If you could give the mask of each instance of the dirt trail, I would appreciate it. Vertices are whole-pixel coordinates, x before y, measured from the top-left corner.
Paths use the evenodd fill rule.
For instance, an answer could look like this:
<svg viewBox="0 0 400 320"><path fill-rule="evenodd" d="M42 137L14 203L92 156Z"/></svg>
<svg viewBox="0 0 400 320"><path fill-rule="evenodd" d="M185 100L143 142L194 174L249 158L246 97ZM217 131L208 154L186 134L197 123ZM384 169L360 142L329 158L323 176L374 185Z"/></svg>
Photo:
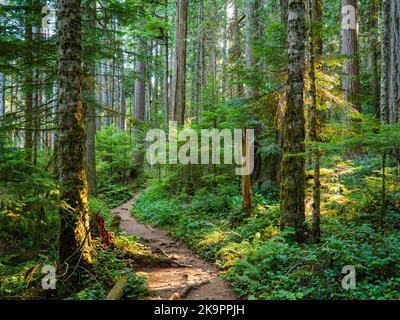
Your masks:
<svg viewBox="0 0 400 320"><path fill-rule="evenodd" d="M113 209L113 214L121 217L120 227L128 234L136 235L153 253L161 253L168 256L171 260L177 263L176 266L155 266L139 268L135 271L148 277L148 282L152 299L160 299L164 300L169 299L174 296L173 299L192 300L229 300L236 299L228 283L222 280L218 276L218 268L213 264L205 261L194 255L188 247L182 243L175 240L165 231L146 225L140 223L132 216L131 211L132 206L137 196L125 204Z"/></svg>

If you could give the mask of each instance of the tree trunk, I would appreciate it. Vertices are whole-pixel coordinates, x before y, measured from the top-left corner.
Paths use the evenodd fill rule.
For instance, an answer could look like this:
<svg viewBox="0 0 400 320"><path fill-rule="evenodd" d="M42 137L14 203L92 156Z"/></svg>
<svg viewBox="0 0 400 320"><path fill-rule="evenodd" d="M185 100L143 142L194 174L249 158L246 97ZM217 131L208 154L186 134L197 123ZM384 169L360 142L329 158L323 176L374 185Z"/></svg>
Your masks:
<svg viewBox="0 0 400 320"><path fill-rule="evenodd" d="M143 142L139 138L140 132L139 127L145 120L146 85L145 81L146 77L146 63L145 59L146 49L146 45L143 41L139 39L138 42L138 49L139 55L136 59L135 72L136 72L135 87L135 118L137 125L135 128L134 133L136 137L136 141L140 144ZM136 177L139 175L144 162L144 154L142 150L138 150L135 154L135 168L131 176Z"/></svg>
<svg viewBox="0 0 400 320"><path fill-rule="evenodd" d="M378 60L378 49L377 29L378 25L376 0L371 0L371 4L369 22L368 22L370 34L369 39L369 46L371 51L368 58L368 67L371 74L371 79L370 86L372 99L373 111L377 118L379 118L379 97Z"/></svg>
<svg viewBox="0 0 400 320"><path fill-rule="evenodd" d="M159 55L160 57L159 50L160 52L159 47L158 41L155 41L154 58L153 68L155 69L153 70L154 76L154 87L152 91L152 97L151 97L153 109L151 110L154 114L153 121L153 125L157 125L158 115L159 100L160 86L160 74Z"/></svg>
<svg viewBox="0 0 400 320"><path fill-rule="evenodd" d="M32 130L33 110L33 92L32 88L33 82L33 71L30 67L26 72L25 83L25 108L24 112L25 120L25 143L24 147L26 154L26 160L31 162L32 160L33 134ZM32 31L32 22L30 21L31 17L32 0L29 0L27 4L26 16L25 29L25 35L26 39L30 44L33 40ZM33 66L33 54L31 50L27 50L26 59L26 66Z"/></svg>
<svg viewBox="0 0 400 320"><path fill-rule="evenodd" d="M319 141L319 132L318 128L319 116L317 106L316 74L315 61L315 43L316 43L314 31L314 23L317 21L314 12L315 5L318 0L310 0L309 3L310 28L309 37L310 35L310 67L309 71L310 79L310 84L311 106L310 111L311 115L310 128L310 135L311 141L315 142L315 143ZM320 191L320 153L319 148L314 146L313 149L314 182L313 189L313 220L312 237L314 243L320 243L320 204L321 200Z"/></svg>
<svg viewBox="0 0 400 320"><path fill-rule="evenodd" d="M305 124L303 100L304 88L304 66L305 44L305 9L303 0L289 0L288 19L288 83L287 104L285 112L284 127L283 157L281 165L281 194L280 198L281 216L281 227L287 226L294 227L296 231L296 237L300 242L303 238L303 225L305 218L305 159L304 155L305 149Z"/></svg>
<svg viewBox="0 0 400 320"><path fill-rule="evenodd" d="M101 130L102 122L101 118L102 114L103 100L103 85L104 87L103 78L103 73L102 60L99 61L97 68L98 72L97 83L97 87L98 91L97 96L98 103L100 106L100 110L99 108L96 112L96 131L100 131Z"/></svg>
<svg viewBox="0 0 400 320"><path fill-rule="evenodd" d="M260 14L261 0L246 0L246 67L248 74L249 78L249 82L246 89L246 94L248 98L252 98L253 96L257 95L260 84L259 80L260 76L259 64L257 60L256 51L256 46L255 42L259 39L260 35L259 18Z"/></svg>
<svg viewBox="0 0 400 320"><path fill-rule="evenodd" d="M358 40L358 0L342 0L342 10L344 10L346 6L352 6L355 10L355 12L347 11L347 14L342 12L342 20L346 21L348 18L350 23L346 27L342 28L342 42L341 40L342 54L345 60L344 63L342 84L342 88L345 94L346 99L357 111L361 111L360 97L360 81L359 62L358 53L359 49Z"/></svg>
<svg viewBox="0 0 400 320"><path fill-rule="evenodd" d="M235 58L234 60L237 68L241 68L240 63L243 52L242 51L241 38L240 25L239 6L239 2L240 1L236 0L232 2L233 6L233 12L232 31L232 41L231 56ZM244 90L243 81L240 76L234 75L236 76L234 80L236 83L236 90L235 94L240 97L244 95Z"/></svg>
<svg viewBox="0 0 400 320"><path fill-rule="evenodd" d="M4 116L6 113L6 78L5 74L0 72L0 116Z"/></svg>
<svg viewBox="0 0 400 320"><path fill-rule="evenodd" d="M285 25L287 25L288 17L288 10L289 0L280 0L281 23Z"/></svg>
<svg viewBox="0 0 400 320"><path fill-rule="evenodd" d="M41 87L40 82L41 84L41 75L38 69L35 72L35 79L36 87L33 96L34 97L33 102L34 102L33 111L34 116L33 123L34 130L33 133L33 163L35 166L37 165L39 145L40 143L40 130L41 112L42 98Z"/></svg>
<svg viewBox="0 0 400 320"><path fill-rule="evenodd" d="M120 68L121 72L121 77L119 81L120 85L120 96L121 112L119 120L119 127L122 131L126 129L126 102L125 77L125 59L123 51L121 47L120 54L121 63Z"/></svg>
<svg viewBox="0 0 400 320"><path fill-rule="evenodd" d="M82 100L82 68L81 25L81 0L59 0L58 22L59 52L58 73L59 77L58 98L59 120L59 141L60 175L61 189L60 198L62 205L60 209L61 221L59 248L59 255L62 269L68 267L68 273L73 272L79 263L87 264L91 263L91 239L89 225L88 195L85 162L85 149L86 137L84 119L84 112Z"/></svg>
<svg viewBox="0 0 400 320"><path fill-rule="evenodd" d="M389 28L391 0L382 0L382 6L381 39L381 94L380 98L381 102L381 108L380 113L381 121L384 123L388 122L389 118L389 81L390 59L390 30Z"/></svg>
<svg viewBox="0 0 400 320"><path fill-rule="evenodd" d="M391 43L390 46L391 50L390 59L391 60L390 65L391 70L390 71L391 78L390 79L390 86L389 103L390 107L389 120L392 124L398 122L398 116L400 104L400 40L400 6L399 1L392 1L391 6L391 23L390 32L391 34L390 39Z"/></svg>
<svg viewBox="0 0 400 320"><path fill-rule="evenodd" d="M252 208L252 201L251 180L251 175L242 175L242 211L246 213L250 212ZM247 127L243 127L242 146L242 150L243 156L246 160L246 164L250 163L249 146L249 142L247 134Z"/></svg>
<svg viewBox="0 0 400 320"><path fill-rule="evenodd" d="M187 28L188 6L188 0L177 0L176 13L175 45L173 64L173 73L171 93L171 104L170 117L173 121L177 121L178 125L183 125L185 117L186 97L186 59L187 37Z"/></svg>
<svg viewBox="0 0 400 320"><path fill-rule="evenodd" d="M260 19L262 4L262 0L246 0L246 36L245 40L246 46L246 66L247 76L246 95L248 99L256 97L259 93L262 77L262 71L260 67L260 62L257 55L257 41L260 41L261 35ZM264 170L263 167L264 158L259 151L260 146L257 140L254 145L255 159L255 169L252 175L252 180L253 184L258 183ZM261 123L256 123L256 134L260 134L262 127Z"/></svg>
<svg viewBox="0 0 400 320"><path fill-rule="evenodd" d="M224 101L227 97L227 74L228 58L228 54L227 50L228 46L228 19L227 15L228 7L228 3L227 1L224 7L223 20L222 48L221 49L222 60L221 65L221 71L222 75L221 76L221 96Z"/></svg>
<svg viewBox="0 0 400 320"><path fill-rule="evenodd" d="M103 85L103 100L104 98L103 106L107 108L109 108L109 89L108 91L109 86L108 67L108 59L106 59L103 64L103 80L104 78ZM104 126L108 126L109 125L108 120L108 111L104 110L103 113L103 122Z"/></svg>
<svg viewBox="0 0 400 320"><path fill-rule="evenodd" d="M126 99L125 80L125 76L124 59L124 55L122 51L121 54L121 60L122 58L121 65L121 78L120 82L121 98L121 106L120 125L120 129L125 131L126 127Z"/></svg>
<svg viewBox="0 0 400 320"><path fill-rule="evenodd" d="M137 57L135 69L136 74L135 85L135 117L137 121L141 122L145 120L145 94L146 84L145 86L146 72L145 68L146 64L145 60L146 44L142 40L138 40L138 47L139 57Z"/></svg>
<svg viewBox="0 0 400 320"><path fill-rule="evenodd" d="M275 139L278 151L276 156L271 156L269 161L271 169L271 173L269 174L271 181L277 184L280 184L281 162L282 162L283 150L284 135L283 128L285 113L285 106L286 94L280 98L279 101L275 118L276 137ZM281 21L287 32L288 18L288 0L280 0L280 7ZM281 46L287 46L287 35L285 41Z"/></svg>
<svg viewBox="0 0 400 320"><path fill-rule="evenodd" d="M146 91L147 97L145 107L145 118L150 124L151 122L151 114L153 102L152 99L154 89L153 86L152 80L154 75L153 64L152 62L154 58L153 54L154 42L152 39L149 43L149 48L148 52L151 58L147 60L145 69L146 71L145 75L146 79Z"/></svg>
<svg viewBox="0 0 400 320"><path fill-rule="evenodd" d="M166 126L168 126L169 114L169 39L168 28L164 29L165 34L164 37L165 42L164 53L164 63L163 84L163 101L165 116L165 122ZM165 22L168 23L168 15L166 15L165 18ZM168 0L166 0L165 5L166 9L168 6Z"/></svg>
<svg viewBox="0 0 400 320"><path fill-rule="evenodd" d="M200 0L199 4L198 19L198 38L199 38L198 42L197 63L197 102L198 114L203 109L204 105L204 91L206 75L205 56L205 43L204 20L204 1Z"/></svg>
<svg viewBox="0 0 400 320"><path fill-rule="evenodd" d="M209 41L210 62L209 67L210 81L210 93L211 97L210 102L211 102L210 107L210 111L214 112L217 102L218 97L217 94L217 86L218 88L217 80L218 82L217 75L217 41L216 37L211 37ZM208 29L213 34L217 34L218 30L218 25L214 25ZM218 6L215 0L212 0L212 7L214 12L218 12ZM216 127L216 120L214 116L213 122L214 121L213 125Z"/></svg>
<svg viewBox="0 0 400 320"><path fill-rule="evenodd" d="M382 179L381 198L380 218L380 226L383 231L384 223L384 219L386 211L386 164L387 152L388 151L384 150L382 158Z"/></svg>

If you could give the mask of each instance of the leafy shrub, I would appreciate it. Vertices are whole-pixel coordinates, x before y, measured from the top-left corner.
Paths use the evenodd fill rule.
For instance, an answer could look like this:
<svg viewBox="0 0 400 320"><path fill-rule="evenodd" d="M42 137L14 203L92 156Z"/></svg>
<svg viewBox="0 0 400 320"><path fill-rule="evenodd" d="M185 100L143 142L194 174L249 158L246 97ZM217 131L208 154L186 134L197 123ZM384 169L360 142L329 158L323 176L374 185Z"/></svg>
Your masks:
<svg viewBox="0 0 400 320"><path fill-rule="evenodd" d="M176 237L184 241L203 257L217 262L238 295L252 299L397 299L400 292L398 276L400 272L400 236L395 228L388 229L384 235L372 224L360 219L365 202L360 201L345 209L358 211L350 214L339 210L338 215L324 216L322 226L323 242L319 244L299 244L290 240L293 230L287 229L282 233L279 227L279 206L276 198L256 192L253 196L253 209L250 215L245 215L241 210L241 197L236 195L228 187L225 193L220 190L199 189L194 195L180 194L173 197L163 183L154 185L138 199L134 209L135 215L141 219L168 229ZM357 289L347 292L341 287L342 268L349 264L356 268ZM357 199L358 191L353 189L352 199ZM346 177L342 177L344 183L350 187L350 183Z"/></svg>
<svg viewBox="0 0 400 320"><path fill-rule="evenodd" d="M130 169L133 167L134 163L132 153L132 149L134 145L130 138L129 134L110 125L97 132L96 139L96 159L99 185L106 185L110 183L123 182L127 182Z"/></svg>
<svg viewBox="0 0 400 320"><path fill-rule="evenodd" d="M128 187L119 185L113 184L110 183L99 188L98 193L98 198L100 199L107 204L110 208L116 207L125 203L132 197L132 193L129 189Z"/></svg>
<svg viewBox="0 0 400 320"><path fill-rule="evenodd" d="M151 256L151 253L144 249L142 245L137 242L136 238L125 236L117 236L115 240L116 244L114 249L103 250L100 246L98 249L97 254L93 262L93 268L92 272L88 273L83 272L81 285L84 289L72 295L67 299L78 300L89 300L104 299L115 284L119 281L122 276L127 275L127 283L124 290L124 299L141 299L148 295L147 283L145 278L134 273L131 268L131 263L132 259L142 260L140 258Z"/></svg>
<svg viewBox="0 0 400 320"><path fill-rule="evenodd" d="M385 299L397 299L400 292L398 277L400 270L399 258L400 252L398 245L400 238L397 234L384 237L370 229L367 225L358 226L354 225L350 226L338 225L333 226L342 230L341 235L333 234L326 237L322 245L298 245L297 243L287 242L283 236L277 236L264 243L255 241L251 244L252 250L246 250L245 254L236 248L238 254L230 258L232 267L227 274L226 278L232 282L236 292L240 295L265 299L379 299L385 297ZM341 279L345 276L340 272L345 265L352 265L356 268L357 289L347 293L341 286ZM244 244L244 248L248 248L249 244Z"/></svg>

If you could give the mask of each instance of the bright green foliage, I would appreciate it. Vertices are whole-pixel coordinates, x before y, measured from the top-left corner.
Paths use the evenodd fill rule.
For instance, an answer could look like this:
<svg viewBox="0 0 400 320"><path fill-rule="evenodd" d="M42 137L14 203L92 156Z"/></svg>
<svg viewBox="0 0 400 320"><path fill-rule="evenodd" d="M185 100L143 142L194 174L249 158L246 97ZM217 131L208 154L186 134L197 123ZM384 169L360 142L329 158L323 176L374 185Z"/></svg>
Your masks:
<svg viewBox="0 0 400 320"><path fill-rule="evenodd" d="M132 197L132 193L127 186L122 185L110 184L112 183L104 185L99 189L101 193L97 197L105 202L111 207L116 207L126 202Z"/></svg>
<svg viewBox="0 0 400 320"><path fill-rule="evenodd" d="M241 209L241 179L233 173L236 165L172 165L140 166L140 178L132 180L136 168L135 155L148 147L143 141L148 128L166 128L164 84L166 36L169 44L168 70L169 84L167 98L171 98L172 63L176 7L174 1L117 0L97 1L95 31L88 16L89 1L82 0L83 31L82 35L83 65L94 62L95 92L84 92L84 101L96 104L96 141L97 195L89 199L91 218L94 212L104 217L106 229L115 235L114 247L104 250L93 228L94 268L78 268L82 282L62 285L54 293L42 291L40 269L43 264L56 265L57 259L59 224L60 190L57 179L57 108L55 93L57 78L57 36L28 38L27 25L37 28L43 19L40 1L33 1L35 8L29 8L28 1L10 0L11 6L1 6L0 72L4 77L4 116L0 114L0 298L103 299L122 275L129 275L124 299L144 299L148 293L145 280L133 272L138 264L153 265L161 261L134 237L122 234L111 209L128 201L139 188L150 186L136 201L134 213L139 219L168 230L202 256L216 263L239 296L251 299L398 299L400 291L400 124L383 124L377 119L379 95L373 93L374 78L380 80L379 53L375 67L371 65L371 54L381 43L379 25L370 26L370 17L379 15L379 1L359 0L359 51L362 113L355 112L345 101L341 86L344 57L340 56L340 0L323 0L323 18L312 25L316 39L322 39L323 54L315 57L320 142L306 141L307 178L306 185L306 230L311 226L313 174L312 155L317 146L321 152L321 244L311 244L309 231L303 244L290 241L293 230L280 231L279 178L283 116L286 100L287 66L287 32L281 16L279 1L263 1L257 38L253 43L258 73L246 70L246 1L203 0L200 13L200 1L189 1L186 86L186 127L200 133L201 129L241 129L245 125L256 130L256 170L253 179L253 210L245 216ZM135 120L135 64L140 58L145 64L145 121ZM357 290L347 291L341 288L342 269L346 265L354 265L357 275ZM310 115L310 77L306 73L304 104L308 130ZM25 145L27 134L36 132L36 137L31 150ZM246 91L248 85L257 85L257 96L247 98ZM27 94L33 94L32 116L27 114ZM139 40L147 47L143 55L138 54ZM91 74L86 74L82 82L87 83ZM308 39L305 51L311 52ZM54 7L56 0L45 2ZM33 162L26 161L31 153ZM377 8L372 12L373 2Z"/></svg>
<svg viewBox="0 0 400 320"><path fill-rule="evenodd" d="M137 200L133 214L141 219L171 231L174 236L183 240L204 257L216 261L239 295L253 299L396 299L400 291L400 283L398 279L400 272L400 238L397 231L400 221L399 194L395 184L396 179L392 162L388 163L387 176L387 209L384 219L384 233L380 230L381 184L380 157L372 153L343 162L339 156L326 158L321 174L323 192L322 243L318 244L305 243L301 245L290 240L290 229L281 234L279 227L279 207L277 203L277 193L272 189L255 191L253 195L254 209L251 216L244 216L240 209L241 201L240 188L223 182L213 189L199 189L192 195L176 192L174 175L159 183L153 182L152 187ZM344 265L351 265L356 268L357 290L345 291L340 284L344 276L341 272Z"/></svg>
<svg viewBox="0 0 400 320"><path fill-rule="evenodd" d="M145 278L141 276L136 275L130 268L127 260L122 259L124 252L117 249L113 250L100 250L94 262L93 266L95 277L90 274L85 274L84 283L84 289L78 293L70 297L69 299L78 300L93 300L104 299L107 295L108 292L119 279L124 275L128 276L126 287L125 286L123 299L132 300L142 299L148 295L148 291ZM135 239L126 239L124 240L134 244Z"/></svg>
<svg viewBox="0 0 400 320"><path fill-rule="evenodd" d="M41 283L43 276L40 269L45 265L55 265L57 257L57 251L55 246L46 249L43 253L38 255L30 251L28 246L14 249L15 242L6 248L0 247L2 254L0 260L0 297L6 299L15 299L19 298L32 299L39 299L47 297L77 300L89 300L104 299L109 291L122 275L127 275L128 279L124 294L124 299L132 300L144 298L148 293L146 281L143 277L137 275L133 272L131 267L136 264L145 261L149 263L158 262L157 258L151 253L134 237L116 234L113 249L104 250L99 243L98 239L94 239L94 245L97 253L91 270L81 269L81 281L73 286L69 283L57 282L57 291L49 293L42 290ZM113 230L119 233L119 229L116 226L110 208L107 203L99 199L93 198L90 202L90 211L101 214L105 219L107 230ZM56 229L53 221L49 227Z"/></svg>
<svg viewBox="0 0 400 320"><path fill-rule="evenodd" d="M130 137L126 132L116 129L112 126L108 126L101 131L97 133L96 142L96 150L97 168L100 185L104 185L113 182L127 182L129 176L129 172L133 165L133 160L132 151L133 145Z"/></svg>
<svg viewBox="0 0 400 320"><path fill-rule="evenodd" d="M227 279L231 280L238 293L242 295L264 299L397 299L400 289L400 283L397 276L400 271L399 259L400 251L398 247L400 239L398 235L392 234L384 237L367 225L350 225L340 224L336 221L323 220L326 225L324 229L325 235L323 243L319 245L307 245L301 246L296 243L288 243L283 236L277 236L264 243L257 241L251 242L251 249L246 252L247 256L236 263L227 275ZM346 292L341 285L341 281L344 276L341 272L344 265L351 265L356 268L357 290ZM341 230L340 234L336 233L339 228Z"/></svg>
<svg viewBox="0 0 400 320"><path fill-rule="evenodd" d="M43 166L36 167L24 160L25 154L16 148L0 146L0 180L1 184L0 191L0 239L18 242L22 240L27 248L38 246L42 243L51 242L55 235L44 231L49 230L50 225L57 223L58 217L56 214L58 189L56 182L51 176L49 172L43 170ZM45 232L44 238L41 232ZM44 161L49 160L44 157Z"/></svg>

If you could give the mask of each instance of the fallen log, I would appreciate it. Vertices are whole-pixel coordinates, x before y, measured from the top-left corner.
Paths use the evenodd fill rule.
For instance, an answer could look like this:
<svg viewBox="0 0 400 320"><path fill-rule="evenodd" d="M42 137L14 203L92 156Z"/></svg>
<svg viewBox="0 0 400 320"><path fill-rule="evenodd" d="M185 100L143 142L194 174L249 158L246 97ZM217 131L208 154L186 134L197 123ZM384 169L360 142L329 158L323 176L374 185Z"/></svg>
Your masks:
<svg viewBox="0 0 400 320"><path fill-rule="evenodd" d="M191 284L181 289L173 294L172 295L169 299L170 300L180 300L186 298L191 291L209 283L210 281L210 279L208 279L203 281Z"/></svg>

